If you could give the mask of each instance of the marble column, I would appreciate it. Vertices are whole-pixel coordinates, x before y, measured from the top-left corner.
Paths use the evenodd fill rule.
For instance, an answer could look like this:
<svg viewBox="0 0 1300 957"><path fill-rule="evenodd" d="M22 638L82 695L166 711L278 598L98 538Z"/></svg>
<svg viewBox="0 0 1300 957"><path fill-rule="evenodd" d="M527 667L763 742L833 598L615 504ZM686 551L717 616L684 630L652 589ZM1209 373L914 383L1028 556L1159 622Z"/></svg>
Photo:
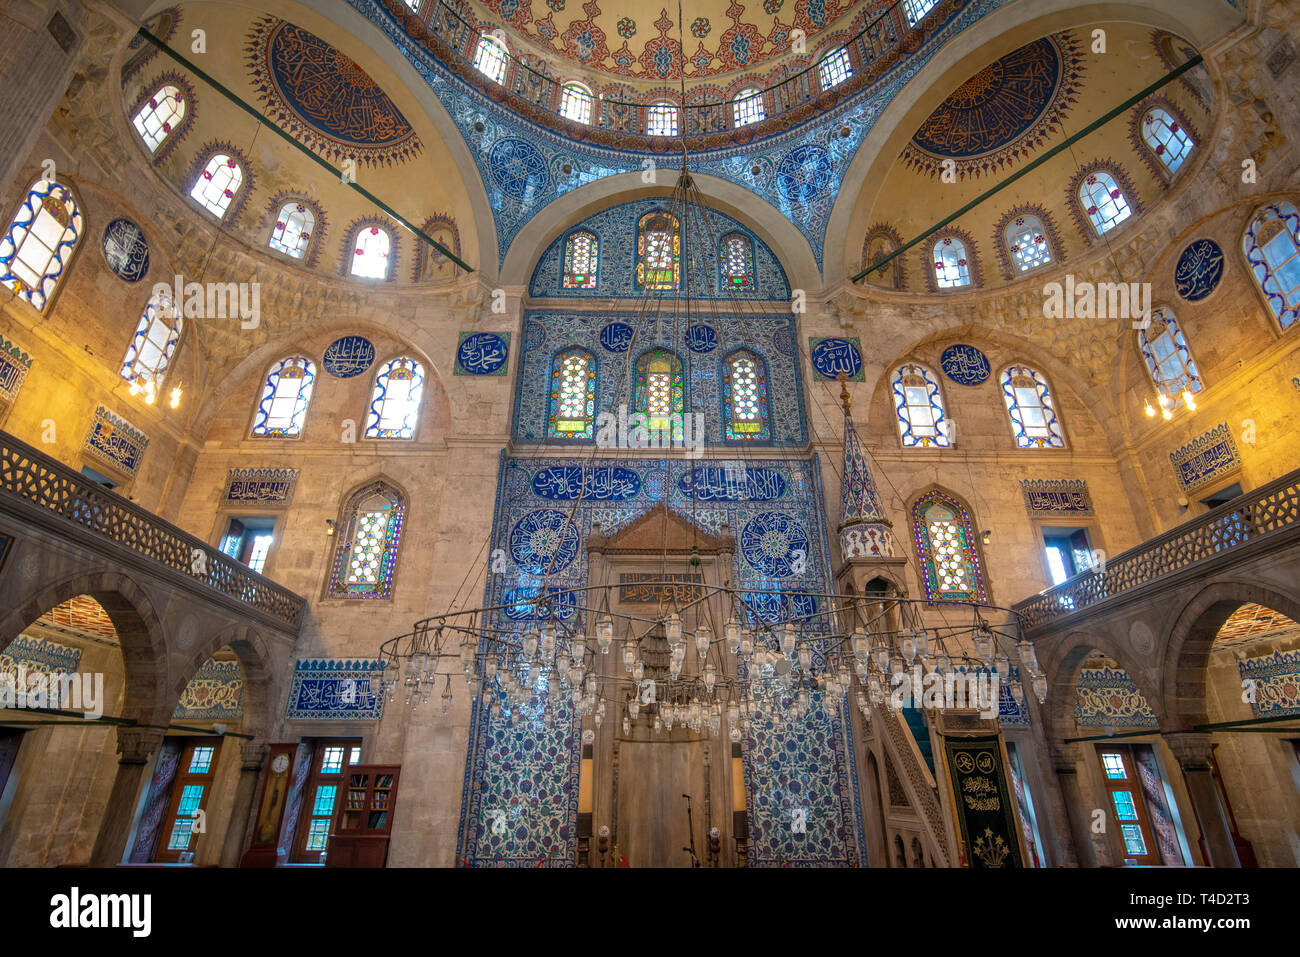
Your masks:
<svg viewBox="0 0 1300 957"><path fill-rule="evenodd" d="M1164 738L1179 762L1196 815L1209 858L1209 865L1216 867L1240 867L1227 817L1212 767L1212 748L1209 734L1203 733L1165 733Z"/></svg>
<svg viewBox="0 0 1300 957"><path fill-rule="evenodd" d="M141 784L150 755L158 748L164 737L164 729L118 726L117 731L117 750L120 756L116 775L90 859L90 867L109 867L119 865L123 859Z"/></svg>
<svg viewBox="0 0 1300 957"><path fill-rule="evenodd" d="M238 867L242 855L257 783L269 749L265 741L253 740L241 743L241 769L219 865L225 867Z"/></svg>
<svg viewBox="0 0 1300 957"><path fill-rule="evenodd" d="M1091 816L1083 795L1078 773L1079 748L1075 745L1061 744L1052 748L1052 762L1059 782L1078 866L1082 867L1095 868L1098 864L1090 829Z"/></svg>

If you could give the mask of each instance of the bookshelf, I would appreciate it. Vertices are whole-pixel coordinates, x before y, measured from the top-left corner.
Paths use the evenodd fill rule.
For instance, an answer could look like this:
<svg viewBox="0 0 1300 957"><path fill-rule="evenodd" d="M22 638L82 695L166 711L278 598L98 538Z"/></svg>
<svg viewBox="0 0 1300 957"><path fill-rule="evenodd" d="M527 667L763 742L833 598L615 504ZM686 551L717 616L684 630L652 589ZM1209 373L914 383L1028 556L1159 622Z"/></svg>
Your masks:
<svg viewBox="0 0 1300 957"><path fill-rule="evenodd" d="M386 863L400 772L400 765L352 765L345 769L345 784L342 802L334 830L330 837L325 863L325 867L383 867Z"/></svg>

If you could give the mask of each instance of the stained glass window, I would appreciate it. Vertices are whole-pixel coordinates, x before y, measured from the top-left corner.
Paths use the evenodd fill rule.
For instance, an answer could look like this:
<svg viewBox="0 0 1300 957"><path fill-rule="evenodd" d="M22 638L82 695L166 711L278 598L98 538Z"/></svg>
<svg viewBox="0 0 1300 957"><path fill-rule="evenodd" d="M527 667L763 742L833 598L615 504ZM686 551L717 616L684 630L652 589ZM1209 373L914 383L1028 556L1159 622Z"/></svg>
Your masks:
<svg viewBox="0 0 1300 957"><path fill-rule="evenodd" d="M475 67L484 75L495 82L503 84L505 80L507 65L507 52L503 44L494 37L488 36L482 36L479 41L475 51L473 62Z"/></svg>
<svg viewBox="0 0 1300 957"><path fill-rule="evenodd" d="M748 237L739 233L732 233L722 238L724 285L733 288L746 288L754 285L754 264L753 245Z"/></svg>
<svg viewBox="0 0 1300 957"><path fill-rule="evenodd" d="M971 284L971 275L967 250L962 240L953 236L947 236L937 241L933 247L934 268L937 286L941 289L962 287Z"/></svg>
<svg viewBox="0 0 1300 957"><path fill-rule="evenodd" d="M580 230L571 234L565 242L562 284L564 288L595 288L597 284L599 257L599 241L595 234L586 230Z"/></svg>
<svg viewBox="0 0 1300 957"><path fill-rule="evenodd" d="M1043 224L1036 216L1028 214L1016 217L1006 228L1004 237L1012 263L1016 272L1026 272L1051 263L1053 257Z"/></svg>
<svg viewBox="0 0 1300 957"><path fill-rule="evenodd" d="M756 88L747 88L739 93L733 100L734 118L734 126L740 127L763 121L766 117L762 91Z"/></svg>
<svg viewBox="0 0 1300 957"><path fill-rule="evenodd" d="M178 87L169 84L161 87L149 100L144 103L133 118L133 123L138 133L152 152L156 151L166 138L184 119L187 107L184 94Z"/></svg>
<svg viewBox="0 0 1300 957"><path fill-rule="evenodd" d="M1107 232L1127 219L1131 216L1131 207L1112 174L1103 170L1099 170L1086 177L1078 192L1079 202L1099 235Z"/></svg>
<svg viewBox="0 0 1300 957"><path fill-rule="evenodd" d="M402 357L388 362L377 374L364 432L366 438L382 438L413 439L416 431L425 377L422 366L412 358Z"/></svg>
<svg viewBox="0 0 1300 957"><path fill-rule="evenodd" d="M556 354L552 362L551 391L548 425L548 436L553 439L587 440L593 437L595 394L595 362L590 353L580 349L574 349Z"/></svg>
<svg viewBox="0 0 1300 957"><path fill-rule="evenodd" d="M153 849L152 860L162 863L177 863L182 861L182 856L195 851L194 839L200 831L195 829L199 814L204 811L214 778L219 748L217 743L207 744L189 743L181 745L181 752L176 755L175 776L170 783L170 793L164 813L159 822L159 832L163 837ZM202 742L214 739L197 739Z"/></svg>
<svg viewBox="0 0 1300 957"><path fill-rule="evenodd" d="M928 601L985 601L986 591L978 554L973 546L974 530L970 515L960 502L937 488L921 496L912 507L913 532L922 570L923 583Z"/></svg>
<svg viewBox="0 0 1300 957"><path fill-rule="evenodd" d="M1050 390L1044 375L1025 365L1013 365L1003 371L1001 381L1004 399L1017 446L1021 448L1065 448L1065 439Z"/></svg>
<svg viewBox="0 0 1300 957"><path fill-rule="evenodd" d="M388 231L377 226L363 226L358 230L354 243L354 251L350 269L351 275L364 278L386 279L389 274L391 239Z"/></svg>
<svg viewBox="0 0 1300 957"><path fill-rule="evenodd" d="M577 83L567 83L562 89L560 112L567 119L583 124L590 124L592 116L593 96L587 88Z"/></svg>
<svg viewBox="0 0 1300 957"><path fill-rule="evenodd" d="M909 26L913 26L922 20L937 4L939 0L904 0L904 9L906 13Z"/></svg>
<svg viewBox="0 0 1300 957"><path fill-rule="evenodd" d="M1192 150L1195 144L1188 132L1169 112L1160 107L1153 107L1144 114L1141 124L1142 139L1157 157L1170 174L1176 173Z"/></svg>
<svg viewBox="0 0 1300 957"><path fill-rule="evenodd" d="M404 500L392 487L383 482L377 482L354 494L345 510L340 527L342 531L336 550L327 597L338 598L383 599L390 597L404 512Z"/></svg>
<svg viewBox="0 0 1300 957"><path fill-rule="evenodd" d="M902 445L906 447L947 447L951 446L950 427L937 380L930 369L915 363L901 365L894 373L892 386Z"/></svg>
<svg viewBox="0 0 1300 957"><path fill-rule="evenodd" d="M726 441L763 441L771 438L767 387L762 361L744 350L730 357L724 365L724 408Z"/></svg>
<svg viewBox="0 0 1300 957"><path fill-rule="evenodd" d="M652 349L643 354L637 361L633 412L646 414L647 420L646 427L652 435L671 431L671 437L678 442L682 440L681 414L684 408L684 389L681 359L676 355L665 349Z"/></svg>
<svg viewBox="0 0 1300 957"><path fill-rule="evenodd" d="M302 355L286 358L275 364L268 373L258 405L252 435L262 436L293 437L301 433L315 378L315 365Z"/></svg>
<svg viewBox="0 0 1300 957"><path fill-rule="evenodd" d="M1248 265L1268 307L1283 330L1289 328L1300 314L1300 214L1290 202L1274 202L1256 211L1243 239L1243 249Z"/></svg>
<svg viewBox="0 0 1300 957"><path fill-rule="evenodd" d="M1193 393L1201 392L1204 385L1185 338L1171 311L1166 308L1159 308L1153 312L1150 327L1138 330L1138 345L1145 364L1155 386L1161 393L1172 398L1179 394L1185 389Z"/></svg>
<svg viewBox="0 0 1300 957"><path fill-rule="evenodd" d="M656 103L649 107L647 113L647 134L653 136L678 136L678 111L676 106L670 103Z"/></svg>
<svg viewBox="0 0 1300 957"><path fill-rule="evenodd" d="M1106 774L1107 778L1112 779L1125 779L1127 776L1122 755L1114 752L1103 752L1101 756Z"/></svg>
<svg viewBox="0 0 1300 957"><path fill-rule="evenodd" d="M163 377L174 354L183 329L183 319L167 295L152 297L146 306L124 358L120 371L121 378L131 383L133 392L142 389L153 396L161 387Z"/></svg>
<svg viewBox="0 0 1300 957"><path fill-rule="evenodd" d="M680 274L680 232L677 217L665 212L654 211L644 215L638 223L637 238L637 284L639 288L654 290L677 290Z"/></svg>
<svg viewBox="0 0 1300 957"><path fill-rule="evenodd" d="M303 258L309 245L315 224L315 217L313 212L306 204L294 201L285 204L279 211L269 242L271 248L295 258Z"/></svg>
<svg viewBox="0 0 1300 957"><path fill-rule="evenodd" d="M209 159L204 169L191 188L189 195L219 219L224 216L243 182L244 176L243 168L236 159L223 153L217 153Z"/></svg>
<svg viewBox="0 0 1300 957"><path fill-rule="evenodd" d="M833 51L821 60L818 66L818 74L822 90L827 90L839 85L848 79L853 73L850 57L846 48L841 47Z"/></svg>
<svg viewBox="0 0 1300 957"><path fill-rule="evenodd" d="M71 191L54 181L39 180L29 190L0 245L0 283L25 299L39 310L43 311L65 273L84 226L83 216Z"/></svg>

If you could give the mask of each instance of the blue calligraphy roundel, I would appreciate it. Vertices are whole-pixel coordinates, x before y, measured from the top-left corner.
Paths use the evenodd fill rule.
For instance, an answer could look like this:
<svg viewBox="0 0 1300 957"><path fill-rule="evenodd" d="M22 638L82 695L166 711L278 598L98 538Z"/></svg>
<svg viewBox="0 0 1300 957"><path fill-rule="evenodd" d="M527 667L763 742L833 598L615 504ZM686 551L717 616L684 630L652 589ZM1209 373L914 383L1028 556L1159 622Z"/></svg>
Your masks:
<svg viewBox="0 0 1300 957"><path fill-rule="evenodd" d="M610 322L603 327L599 334L600 343L607 350L613 352L626 352L629 348L635 332L631 326L621 322Z"/></svg>
<svg viewBox="0 0 1300 957"><path fill-rule="evenodd" d="M962 385L973 386L981 384L987 380L991 371L990 363L985 355L976 347L964 344L956 344L945 349L941 356L940 364L945 374L953 381Z"/></svg>
<svg viewBox="0 0 1300 957"><path fill-rule="evenodd" d="M763 575L784 578L804 573L810 561L810 539L803 525L782 512L765 512L757 515L743 527L740 537L740 549L747 562Z"/></svg>
<svg viewBox="0 0 1300 957"><path fill-rule="evenodd" d="M812 364L819 374L828 379L835 379L841 373L851 380L857 377L862 369L862 357L856 343L840 338L825 338L816 343L812 348L810 356Z"/></svg>
<svg viewBox="0 0 1300 957"><path fill-rule="evenodd" d="M323 356L323 365L326 371L335 377L345 379L357 376L369 369L375 358L375 348L369 340L360 336L346 336L336 340L327 347Z"/></svg>
<svg viewBox="0 0 1300 957"><path fill-rule="evenodd" d="M501 336L491 333L476 333L465 338L460 344L457 351L457 361L466 373L478 375L490 375L496 373L505 363L508 357L507 344Z"/></svg>
<svg viewBox="0 0 1300 957"><path fill-rule="evenodd" d="M495 183L504 193L517 199L526 200L535 198L550 186L550 175L545 158L539 150L525 139L509 137L497 141L488 154L488 168Z"/></svg>
<svg viewBox="0 0 1300 957"><path fill-rule="evenodd" d="M805 203L825 195L830 188L833 172L829 151L823 146L816 144L804 144L790 151L779 163L776 170L776 188L783 197L797 203Z"/></svg>
<svg viewBox="0 0 1300 957"><path fill-rule="evenodd" d="M560 571L572 563L577 554L579 543L579 534L575 523L569 521L565 513L554 509L540 509L528 513L513 527L509 540L509 546L513 559L523 571L534 574Z"/></svg>
<svg viewBox="0 0 1300 957"><path fill-rule="evenodd" d="M688 327L684 334L686 343L693 352L701 354L712 352L717 346L718 341L716 332L711 326L704 324L696 324Z"/></svg>
<svg viewBox="0 0 1300 957"><path fill-rule="evenodd" d="M1220 246L1210 238L1194 240L1183 250L1175 265L1174 280L1177 293L1187 301L1196 302L1206 298L1216 289L1222 278L1224 270L1224 255Z"/></svg>
<svg viewBox="0 0 1300 957"><path fill-rule="evenodd" d="M132 284L145 276L149 267L149 245L141 229L134 222L120 217L109 223L103 235L103 253L111 271L121 279Z"/></svg>

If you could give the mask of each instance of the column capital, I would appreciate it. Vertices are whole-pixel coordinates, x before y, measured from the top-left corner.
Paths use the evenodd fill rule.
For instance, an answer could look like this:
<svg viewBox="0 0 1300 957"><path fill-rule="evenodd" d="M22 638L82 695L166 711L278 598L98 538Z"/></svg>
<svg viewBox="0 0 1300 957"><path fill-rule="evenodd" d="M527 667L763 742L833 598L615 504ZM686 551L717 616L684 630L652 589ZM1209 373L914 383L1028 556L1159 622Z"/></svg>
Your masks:
<svg viewBox="0 0 1300 957"><path fill-rule="evenodd" d="M123 725L117 727L117 752L120 756L118 764L145 764L152 753L158 749L164 737L164 730L155 728Z"/></svg>
<svg viewBox="0 0 1300 957"><path fill-rule="evenodd" d="M1072 774L1077 773L1077 766L1080 759L1080 749L1078 743L1059 743L1050 746L1050 755L1053 768L1057 774L1067 773Z"/></svg>
<svg viewBox="0 0 1300 957"><path fill-rule="evenodd" d="M1179 762L1181 768L1185 771L1199 771L1210 770L1212 754L1211 736L1207 733L1199 732L1165 732L1162 736Z"/></svg>
<svg viewBox="0 0 1300 957"><path fill-rule="evenodd" d="M266 759L270 747L266 742L259 739L243 741L240 746L241 762L241 769L248 771L260 771Z"/></svg>

